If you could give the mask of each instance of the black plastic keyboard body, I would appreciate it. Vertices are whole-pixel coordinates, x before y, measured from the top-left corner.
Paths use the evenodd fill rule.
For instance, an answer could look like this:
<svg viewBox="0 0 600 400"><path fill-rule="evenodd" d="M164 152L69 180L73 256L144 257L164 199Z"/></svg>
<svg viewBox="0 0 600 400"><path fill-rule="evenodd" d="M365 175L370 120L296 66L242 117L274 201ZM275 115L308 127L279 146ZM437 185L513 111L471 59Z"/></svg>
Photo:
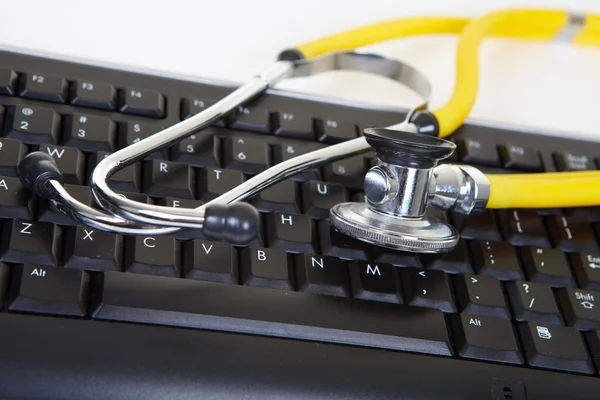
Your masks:
<svg viewBox="0 0 600 400"><path fill-rule="evenodd" d="M0 399L132 399L267 398L351 399L597 399L600 395L600 208L561 210L497 210L466 216L430 211L456 226L463 236L457 250L443 256L426 256L389 251L353 241L329 229L328 208L341 201L362 201L362 178L374 159L368 154L306 172L250 200L262 213L261 235L247 248L207 241L198 231L182 231L167 237L125 237L79 225L27 191L17 179L16 166L25 153L39 149L53 155L66 178L67 188L74 197L92 204L87 185L90 172L103 157L202 110L234 89L225 85L166 77L1 51L0 66ZM376 109L273 91L215 125L113 176L111 185L128 197L172 207L196 207L278 162L310 150L356 137L367 126L388 126L404 119L401 111ZM600 143L467 124L451 137L459 145L451 161L481 166L486 171L512 173L600 168Z"/></svg>

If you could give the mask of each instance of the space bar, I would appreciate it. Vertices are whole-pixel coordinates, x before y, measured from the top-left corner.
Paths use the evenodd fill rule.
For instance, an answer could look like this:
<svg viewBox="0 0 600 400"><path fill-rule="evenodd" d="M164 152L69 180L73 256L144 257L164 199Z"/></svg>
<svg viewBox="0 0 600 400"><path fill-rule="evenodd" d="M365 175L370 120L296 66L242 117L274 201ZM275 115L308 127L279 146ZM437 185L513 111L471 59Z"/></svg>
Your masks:
<svg viewBox="0 0 600 400"><path fill-rule="evenodd" d="M441 355L453 355L444 315L438 310L361 300L348 299L272 289L136 274L107 271L96 277L93 318L101 320L124 321L253 334L372 347Z"/></svg>

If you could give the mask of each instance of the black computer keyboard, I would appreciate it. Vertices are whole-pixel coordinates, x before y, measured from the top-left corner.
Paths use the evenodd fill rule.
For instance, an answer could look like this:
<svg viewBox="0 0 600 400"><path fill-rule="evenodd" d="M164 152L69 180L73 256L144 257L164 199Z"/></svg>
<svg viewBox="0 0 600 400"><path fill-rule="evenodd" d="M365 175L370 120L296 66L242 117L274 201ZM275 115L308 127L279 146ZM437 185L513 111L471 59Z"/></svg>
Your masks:
<svg viewBox="0 0 600 400"><path fill-rule="evenodd" d="M262 214L261 233L249 247L207 241L200 231L182 230L170 236L122 236L79 225L25 189L17 177L17 164L26 153L40 149L54 157L65 177L69 193L92 206L88 184L90 172L103 157L205 109L234 88L228 86L144 74L4 51L0 53L0 306L0 398L35 399L361 398L370 399L593 399L600 397L600 208L486 211L468 216L429 210L430 214L456 225L463 238L453 252L436 256L398 252L364 244L330 229L328 209L340 201L363 201L362 180L375 156L358 156L303 173L250 199ZM328 145L357 137L365 127L390 125L404 120L403 112L371 108L273 91L213 126L114 175L110 186L131 199L174 207L196 207L282 160ZM600 144L466 123L453 137L458 149L450 162L473 164L488 172L562 171L599 168Z"/></svg>

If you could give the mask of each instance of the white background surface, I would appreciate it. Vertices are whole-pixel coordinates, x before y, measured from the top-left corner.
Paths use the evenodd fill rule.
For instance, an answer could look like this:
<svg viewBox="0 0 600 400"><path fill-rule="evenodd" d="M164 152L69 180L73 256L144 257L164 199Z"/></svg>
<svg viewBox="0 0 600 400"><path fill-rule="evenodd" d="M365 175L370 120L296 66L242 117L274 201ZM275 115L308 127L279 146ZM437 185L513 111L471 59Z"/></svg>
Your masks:
<svg viewBox="0 0 600 400"><path fill-rule="evenodd" d="M358 0L298 0L294 1L260 0L128 0L107 0L94 2L78 0L0 0L0 46L8 46L84 59L223 81L241 82L270 65L280 50L324 35L378 21L402 17L435 15L476 16L497 9L528 6L600 13L600 0L511 1ZM600 48L570 46L563 43L547 44L490 39L483 46L481 56L480 94L471 115L472 119L527 127L558 130L559 134L600 139ZM453 37L432 37L388 42L368 49L411 63L429 76L434 88L432 107L440 106L450 97L454 83L454 53L457 40ZM336 74L281 83L281 88L338 98L379 104L409 106L414 98L402 88L379 78L349 73Z"/></svg>

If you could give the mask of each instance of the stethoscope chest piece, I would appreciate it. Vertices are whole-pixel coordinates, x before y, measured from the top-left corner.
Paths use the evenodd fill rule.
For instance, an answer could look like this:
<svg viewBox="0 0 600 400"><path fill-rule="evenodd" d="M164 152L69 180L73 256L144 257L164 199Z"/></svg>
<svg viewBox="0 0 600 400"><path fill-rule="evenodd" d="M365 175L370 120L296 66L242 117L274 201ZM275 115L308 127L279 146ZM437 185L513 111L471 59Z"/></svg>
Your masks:
<svg viewBox="0 0 600 400"><path fill-rule="evenodd" d="M433 170L439 161L450 156L456 147L453 143L434 137L412 132L411 125L407 123L403 129L372 128L365 130L365 138L377 153L378 164L369 170L365 177L365 203L342 203L335 206L330 210L330 220L333 228L362 241L397 250L424 253L439 253L449 251L455 247L459 238L458 232L451 226L443 222L425 215L426 208L435 190L435 183L433 179Z"/></svg>

